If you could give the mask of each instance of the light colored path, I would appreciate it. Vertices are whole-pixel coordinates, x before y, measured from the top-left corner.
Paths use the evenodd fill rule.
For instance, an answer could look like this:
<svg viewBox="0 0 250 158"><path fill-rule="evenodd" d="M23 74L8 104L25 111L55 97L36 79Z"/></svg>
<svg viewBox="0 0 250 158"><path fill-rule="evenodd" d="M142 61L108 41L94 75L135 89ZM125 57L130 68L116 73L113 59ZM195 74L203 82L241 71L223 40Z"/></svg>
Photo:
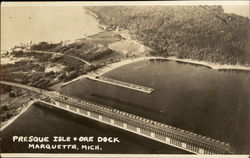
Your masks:
<svg viewBox="0 0 250 158"><path fill-rule="evenodd" d="M54 91L48 91L41 89L30 86L25 85L17 83L5 81L0 81L0 85L1 84L12 86L21 88L33 91L39 93L52 97L59 96L59 93L58 93Z"/></svg>

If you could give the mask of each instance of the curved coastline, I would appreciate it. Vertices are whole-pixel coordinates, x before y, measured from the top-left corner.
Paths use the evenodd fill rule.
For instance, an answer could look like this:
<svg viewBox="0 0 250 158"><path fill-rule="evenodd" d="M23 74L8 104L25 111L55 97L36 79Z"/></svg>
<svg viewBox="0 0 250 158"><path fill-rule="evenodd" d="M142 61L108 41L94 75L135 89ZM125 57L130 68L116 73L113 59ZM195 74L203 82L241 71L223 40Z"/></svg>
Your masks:
<svg viewBox="0 0 250 158"><path fill-rule="evenodd" d="M59 86L63 87L74 82L78 81L83 78L90 76L100 76L115 69L132 63L141 61L146 60L167 60L185 63L194 65L203 66L204 66L211 69L218 70L228 70L245 71L250 72L250 67L237 65L238 66L232 65L223 65L211 63L203 61L199 61L190 59L178 59L178 58L174 56L170 57L160 57L148 56L144 56L146 57L130 58L126 59L116 62L109 64L103 67L96 70L80 76L72 80L62 84Z"/></svg>
<svg viewBox="0 0 250 158"><path fill-rule="evenodd" d="M104 30L106 29L106 26L101 24L100 25L100 20L97 15L97 14L94 13L84 8L82 8L86 14L90 15L91 16L97 20L99 25L98 27L99 27Z"/></svg>
<svg viewBox="0 0 250 158"><path fill-rule="evenodd" d="M239 70L250 71L250 67L243 66L237 65L239 66L231 65L223 65L211 63L203 61L198 61L190 59L178 59L178 58L173 56L171 57L155 57L151 56L149 57L143 57L121 60L123 61L116 62L108 65L93 72L94 75L102 75L108 72L120 67L128 64L145 60L151 60L151 59L155 60L159 59L164 60L168 60L180 62L187 63L195 65L199 65L208 67L212 69L219 70Z"/></svg>
<svg viewBox="0 0 250 158"><path fill-rule="evenodd" d="M219 70L235 70L246 71L250 71L250 66L236 65L225 65L214 63L204 61L200 61L192 59L185 58L181 59L179 59L175 56L165 57L156 57L152 56L148 57L144 56L146 57L141 57L134 59L126 59L122 61L116 62L118 63L113 63L106 66L100 70L97 70L95 73L94 71L95 75L97 71L97 75L101 75L114 69L122 66L127 64L143 60L150 59L157 59L170 60L180 62L187 63L195 65L199 65L207 67L212 69ZM97 19L97 22L98 20L100 26L102 26L106 28L106 26L100 24L100 20L97 14L96 14L92 12L87 9L84 9L86 13ZM142 45L142 44L135 40L136 43ZM122 33L120 33L121 36L125 38Z"/></svg>
<svg viewBox="0 0 250 158"><path fill-rule="evenodd" d="M141 56L143 57L131 58L125 59L120 61L109 64L105 66L94 71L87 73L89 74L82 75L72 80L62 84L59 86L65 86L73 82L75 82L81 79L82 78L94 75L99 76L97 75L102 75L108 72L125 65L136 62L144 60L151 60L149 59L156 60L158 59L163 60L169 60L174 61L191 64L196 65L204 66L212 69L219 70L233 70L246 71L250 72L250 68L249 66L237 65L225 65L208 62L204 61L200 61L191 59L179 59L175 56L166 57L148 56ZM96 14L92 12L85 8L82 9L88 14L95 18L96 18L99 23L99 25L105 28L107 27L105 26L100 24L100 20ZM126 36L125 36L120 32L118 32L120 35L126 39L132 40ZM145 47L144 45L139 42L135 40L136 44L140 44L140 45Z"/></svg>
<svg viewBox="0 0 250 158"><path fill-rule="evenodd" d="M220 70L239 70L250 71L250 67L241 65L225 65L213 63L204 61L200 61L191 59L179 59L175 57L168 57L164 59L166 59L176 61L183 62L191 64L205 66L213 69Z"/></svg>

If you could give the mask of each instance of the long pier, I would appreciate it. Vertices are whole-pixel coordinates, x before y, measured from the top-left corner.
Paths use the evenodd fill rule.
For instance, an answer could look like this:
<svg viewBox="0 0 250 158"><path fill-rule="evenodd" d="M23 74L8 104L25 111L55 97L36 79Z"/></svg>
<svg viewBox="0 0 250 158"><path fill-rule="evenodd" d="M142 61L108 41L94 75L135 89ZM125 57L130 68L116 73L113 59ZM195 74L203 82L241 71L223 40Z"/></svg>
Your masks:
<svg viewBox="0 0 250 158"><path fill-rule="evenodd" d="M82 116L89 118L96 121L100 122L134 133L148 138L183 150L196 154L229 154L234 153L233 148L227 143L194 133L152 120L143 117L102 105L78 98L57 93L58 94L49 95L44 91L39 91L38 92L36 88L36 92L42 95L41 99L36 100L44 105L53 107L73 113ZM26 86L20 86L20 84L16 84L17 87L21 88L30 89ZM3 83L1 80L1 84L5 84L8 85L8 83ZM15 84L11 84L12 87ZM32 87L30 90L32 91Z"/></svg>
<svg viewBox="0 0 250 158"><path fill-rule="evenodd" d="M132 114L122 111L108 107L77 98L69 96L64 95L60 95L60 97L54 99L49 105L53 106L57 108L71 112L75 114L83 116L106 124L128 131L148 138L171 146L196 154L224 154L233 153L231 146L227 143L204 136L199 135L192 132L187 131L177 128L155 121ZM46 101L44 104L48 104Z"/></svg>
<svg viewBox="0 0 250 158"><path fill-rule="evenodd" d="M152 88L151 88L135 84L126 82L113 79L100 76L88 76L87 78L91 80L98 81L114 85L126 88L135 90L140 91L146 93L151 93L155 90Z"/></svg>

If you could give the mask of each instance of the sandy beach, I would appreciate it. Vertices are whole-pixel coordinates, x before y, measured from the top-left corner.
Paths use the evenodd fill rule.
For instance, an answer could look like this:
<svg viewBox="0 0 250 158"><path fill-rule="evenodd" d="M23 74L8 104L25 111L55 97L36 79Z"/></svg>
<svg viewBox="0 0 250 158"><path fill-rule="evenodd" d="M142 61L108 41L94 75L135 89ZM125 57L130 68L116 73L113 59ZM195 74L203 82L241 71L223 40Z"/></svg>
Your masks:
<svg viewBox="0 0 250 158"><path fill-rule="evenodd" d="M80 76L72 80L65 83L63 83L57 86L57 88L61 86L65 86L69 84L77 81L83 78L90 76L99 76L104 74L115 69L128 64L140 61L152 59L158 59L175 61L193 64L196 65L200 65L204 66L217 70L239 70L250 71L250 67L246 66L238 65L222 65L220 64L203 61L201 61L190 59L178 59L178 58L174 56L166 57L144 56L141 56L143 57L134 58L130 58L126 59L113 63L107 65L99 69L89 73L85 75ZM145 49L150 49L142 44L138 41L133 39L132 38L128 31L129 30L122 29L119 31L116 30L116 32L120 34L125 40L133 42L138 45L140 46L139 51L140 52L144 52L147 50ZM92 16L97 19L98 23L99 21L98 16L94 13L90 11L84 9L86 13ZM98 24L104 27L107 27L100 24Z"/></svg>
<svg viewBox="0 0 250 158"><path fill-rule="evenodd" d="M168 57L155 57L151 56L153 57L141 57L134 59L126 59L122 61L108 65L94 72L97 75L101 75L112 70L122 66L128 64L139 61L143 60L154 59L164 59L169 60L183 62L198 65L202 65L213 69L220 70L239 70L250 71L250 67L249 66L237 65L224 65L217 63L213 63L204 61L200 61L191 59L187 59L183 58L184 59L178 59L178 58L174 56ZM145 51L146 46L142 45L139 41L132 39L131 35L130 35L128 30L122 29L119 31L116 30L117 34L118 33L126 40L133 42L141 47L139 52L141 52ZM87 13L91 15L99 21L98 16L94 13L90 11L87 11L85 10Z"/></svg>
<svg viewBox="0 0 250 158"><path fill-rule="evenodd" d="M145 60L154 59L159 59L176 61L193 64L206 66L213 69L220 70L243 70L250 71L250 67L243 66L239 65L223 65L212 63L207 62L203 61L199 61L190 59L177 59L179 58L172 56L174 57L156 57L150 56L152 57L142 57L131 59L126 59L119 62L113 63L95 71L89 74L94 75L102 75L119 67L132 63Z"/></svg>
<svg viewBox="0 0 250 158"><path fill-rule="evenodd" d="M159 59L164 60L168 60L175 61L192 64L197 65L205 66L216 70L237 70L250 71L250 67L238 65L223 65L207 62L203 61L199 61L190 59L178 59L178 58L173 56L169 57L157 57L151 56L149 57L145 57L131 58L127 59L107 65L95 71L89 73L85 75L80 76L72 80L62 84L59 85L61 86L65 86L69 84L77 81L81 79L82 78L94 76L100 76L106 73L123 66L129 64L145 60L151 60L149 59L155 60Z"/></svg>
<svg viewBox="0 0 250 158"><path fill-rule="evenodd" d="M213 69L220 70L243 70L250 71L250 67L241 65L225 65L214 63L204 61L200 61L191 59L179 59L176 57L166 57L168 58L163 58L161 59L166 59L171 60L183 62L192 64L201 65L209 67Z"/></svg>

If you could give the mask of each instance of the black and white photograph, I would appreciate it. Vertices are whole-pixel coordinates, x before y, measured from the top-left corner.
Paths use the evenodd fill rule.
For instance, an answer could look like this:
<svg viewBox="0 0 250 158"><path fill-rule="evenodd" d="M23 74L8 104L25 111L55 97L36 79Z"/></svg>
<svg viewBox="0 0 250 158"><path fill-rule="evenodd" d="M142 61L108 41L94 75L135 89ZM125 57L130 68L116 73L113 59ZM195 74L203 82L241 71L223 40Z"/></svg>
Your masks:
<svg viewBox="0 0 250 158"><path fill-rule="evenodd" d="M195 156L200 155L249 157L250 150L250 28L249 1L112 1L100 2L85 1L80 2L1 2L1 65L0 69L1 127L1 139L0 147L1 157L89 157L145 157Z"/></svg>

